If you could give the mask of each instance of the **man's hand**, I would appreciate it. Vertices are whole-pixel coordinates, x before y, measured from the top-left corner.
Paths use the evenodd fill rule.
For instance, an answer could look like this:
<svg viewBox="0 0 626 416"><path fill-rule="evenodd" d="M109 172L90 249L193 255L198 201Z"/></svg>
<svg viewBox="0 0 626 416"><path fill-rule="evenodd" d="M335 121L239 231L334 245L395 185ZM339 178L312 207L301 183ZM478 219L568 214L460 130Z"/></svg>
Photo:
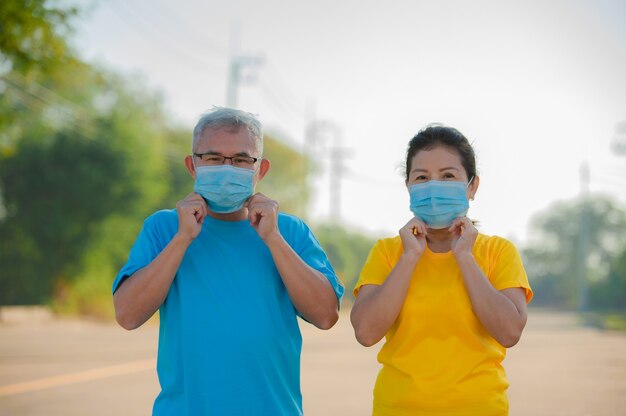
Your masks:
<svg viewBox="0 0 626 416"><path fill-rule="evenodd" d="M248 209L248 216L251 224L262 240L266 242L271 236L280 235L278 227L278 211L279 203L267 197L261 193L257 193L249 198L245 205Z"/></svg>
<svg viewBox="0 0 626 416"><path fill-rule="evenodd" d="M208 209L206 201L198 194L194 192L188 195L182 200L177 203L176 206L178 217L178 235L189 241L191 241L195 239L201 231L204 220L208 213Z"/></svg>

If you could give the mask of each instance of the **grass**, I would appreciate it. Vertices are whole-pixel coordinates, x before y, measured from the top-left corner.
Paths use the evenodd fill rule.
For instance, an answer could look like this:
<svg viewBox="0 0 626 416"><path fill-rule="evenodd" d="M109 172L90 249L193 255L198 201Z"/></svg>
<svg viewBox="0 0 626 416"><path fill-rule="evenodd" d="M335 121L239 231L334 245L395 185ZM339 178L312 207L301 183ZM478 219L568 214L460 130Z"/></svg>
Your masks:
<svg viewBox="0 0 626 416"><path fill-rule="evenodd" d="M581 314L581 318L584 324L599 329L613 331L622 331L626 332L626 311L621 311L617 312L613 311L594 311L592 312L586 312Z"/></svg>

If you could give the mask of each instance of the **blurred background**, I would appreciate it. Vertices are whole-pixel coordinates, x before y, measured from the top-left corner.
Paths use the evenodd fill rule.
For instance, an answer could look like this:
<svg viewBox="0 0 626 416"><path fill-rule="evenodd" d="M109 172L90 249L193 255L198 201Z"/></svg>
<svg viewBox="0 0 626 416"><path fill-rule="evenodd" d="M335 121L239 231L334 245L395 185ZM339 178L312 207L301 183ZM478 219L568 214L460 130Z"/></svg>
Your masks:
<svg viewBox="0 0 626 416"><path fill-rule="evenodd" d="M264 156L272 160L272 169L258 189L279 201L283 211L299 215L310 224L347 288L345 304L349 311L352 289L369 251L378 238L392 236L411 217L402 170L407 143L419 129L435 121L456 127L467 136L477 152L481 186L468 214L480 222L480 232L510 238L522 254L535 296L530 308L540 316L548 309L568 318L545 322L573 322L603 331L626 332L626 3L620 0L488 1L391 1L387 3L346 1L294 2L237 0L227 2L147 0L123 1L3 0L0 4L0 330L23 312L28 316L80 317L106 322L112 321L111 282L126 258L144 218L159 209L170 208L194 186L182 162L191 149L191 130L201 113L215 106L233 106L257 114L266 127ZM6 363L19 342L0 337L0 359ZM625 369L616 378L625 386ZM624 354L618 358L626 369Z"/></svg>

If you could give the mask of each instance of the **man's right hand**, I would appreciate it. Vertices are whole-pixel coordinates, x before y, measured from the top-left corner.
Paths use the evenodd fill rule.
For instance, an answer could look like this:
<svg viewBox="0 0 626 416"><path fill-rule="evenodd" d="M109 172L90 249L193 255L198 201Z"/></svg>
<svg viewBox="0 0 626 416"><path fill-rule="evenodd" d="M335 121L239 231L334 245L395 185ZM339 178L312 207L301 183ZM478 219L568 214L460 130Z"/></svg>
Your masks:
<svg viewBox="0 0 626 416"><path fill-rule="evenodd" d="M206 201L198 193L192 192L176 204L179 225L178 226L178 235L184 238L190 242L197 237L201 230L205 218L208 214L208 209Z"/></svg>

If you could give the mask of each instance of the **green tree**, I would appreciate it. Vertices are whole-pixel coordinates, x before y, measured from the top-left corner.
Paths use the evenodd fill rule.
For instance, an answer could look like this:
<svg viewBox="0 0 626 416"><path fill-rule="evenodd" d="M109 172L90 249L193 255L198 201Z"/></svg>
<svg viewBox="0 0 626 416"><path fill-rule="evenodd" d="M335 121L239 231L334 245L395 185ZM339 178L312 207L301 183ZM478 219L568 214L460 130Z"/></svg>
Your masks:
<svg viewBox="0 0 626 416"><path fill-rule="evenodd" d="M531 243L522 251L525 266L535 293L535 304L540 305L548 305L567 308L580 307L581 291L585 290L581 283L581 272L586 276L586 286L591 287L590 300L593 306L597 306L599 290L610 282L610 268L619 252L626 242L626 236L623 231L626 227L626 212L611 200L604 197L596 197L585 200L575 200L558 203L536 216L531 225Z"/></svg>
<svg viewBox="0 0 626 416"><path fill-rule="evenodd" d="M353 230L347 229L337 224L333 224L327 223L314 227L315 234L326 253L335 271L342 281L346 290L346 299L350 301L354 299L352 291L358 279L361 270L371 249L374 245L376 239L360 233Z"/></svg>
<svg viewBox="0 0 626 416"><path fill-rule="evenodd" d="M120 224L122 218L127 220L125 227L112 237L116 244L131 243L130 236L147 212L155 208L164 197L168 183L163 181L166 165L164 156L168 132L158 98L145 90L137 80L125 80L75 60L62 71L55 70L39 76L41 83L32 80L19 86L41 100L34 105L24 105L20 128L13 131L14 144L0 156L0 186L4 211L0 221L0 263L4 266L0 280L0 303L36 303L49 301L56 290L67 299L68 288L83 274L85 255L92 250L113 263L121 263L122 253L100 240L107 248L95 243L98 236L111 234L101 228L107 224ZM44 87L46 82L52 89Z"/></svg>
<svg viewBox="0 0 626 416"><path fill-rule="evenodd" d="M278 201L281 211L304 217L309 200L309 188L306 181L312 165L308 157L304 155L274 136L265 133L263 156L271 161L270 171L259 184L257 190Z"/></svg>
<svg viewBox="0 0 626 416"><path fill-rule="evenodd" d="M40 80L60 68L65 68L75 60L69 51L66 38L71 31L71 21L78 13L77 8L66 3L42 0L3 0L0 4L0 92L0 152L15 143L15 137L19 135L21 127L29 124L24 119L24 114L28 120L29 111L24 109L30 106L39 105L37 95L31 95L33 91L26 91L20 84L34 80Z"/></svg>
<svg viewBox="0 0 626 416"><path fill-rule="evenodd" d="M67 2L62 3L57 1L41 0L3 0L0 4L0 64L3 71L14 70L24 72L35 69L43 69L54 65L65 57L68 49L66 39L71 30L71 20L78 14L78 9Z"/></svg>

